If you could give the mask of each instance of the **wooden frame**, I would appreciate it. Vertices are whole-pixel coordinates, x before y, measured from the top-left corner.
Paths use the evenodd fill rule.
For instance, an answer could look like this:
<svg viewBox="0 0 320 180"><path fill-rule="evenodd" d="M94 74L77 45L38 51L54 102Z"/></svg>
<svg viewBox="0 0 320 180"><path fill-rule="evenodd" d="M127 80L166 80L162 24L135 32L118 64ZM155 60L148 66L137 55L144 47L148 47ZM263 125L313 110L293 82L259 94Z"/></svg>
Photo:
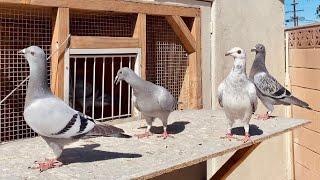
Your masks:
<svg viewBox="0 0 320 180"><path fill-rule="evenodd" d="M139 39L135 38L121 37L107 37L89 36L71 36L70 48L87 49L100 49L119 48L135 48L140 47L139 44Z"/></svg>

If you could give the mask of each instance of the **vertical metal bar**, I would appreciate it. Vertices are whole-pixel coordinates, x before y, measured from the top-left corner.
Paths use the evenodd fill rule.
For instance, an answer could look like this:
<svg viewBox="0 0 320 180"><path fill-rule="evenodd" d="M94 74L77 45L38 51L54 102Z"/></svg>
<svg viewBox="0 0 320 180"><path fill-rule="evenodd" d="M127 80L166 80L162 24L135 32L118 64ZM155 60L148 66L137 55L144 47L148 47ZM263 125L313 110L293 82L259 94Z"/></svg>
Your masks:
<svg viewBox="0 0 320 180"><path fill-rule="evenodd" d="M73 97L72 102L73 100L72 105L73 103L72 107L75 108L75 104L76 92L76 77L77 63L76 59L78 58L74 58L74 70L73 85Z"/></svg>
<svg viewBox="0 0 320 180"><path fill-rule="evenodd" d="M96 97L95 90L96 85L95 83L96 69L96 57L94 57L93 72L93 92L92 107L92 118L94 118L95 101L95 95Z"/></svg>
<svg viewBox="0 0 320 180"><path fill-rule="evenodd" d="M120 81L119 96L119 117L121 114L121 108L122 94L122 81ZM120 58L120 70L122 67L122 55Z"/></svg>
<svg viewBox="0 0 320 180"><path fill-rule="evenodd" d="M103 59L103 64L102 79L102 103L101 118L105 117L104 116L104 92L105 94L104 89L105 84L104 86L105 80L105 56ZM113 77L112 78L113 80Z"/></svg>
<svg viewBox="0 0 320 180"><path fill-rule="evenodd" d="M113 119L114 113L114 59L112 56L112 77L111 75L112 79L112 82L111 80L112 85L111 83L112 88L111 101L112 101L111 104L112 108L111 109L111 116Z"/></svg>
<svg viewBox="0 0 320 180"><path fill-rule="evenodd" d="M86 56L84 63L84 85L83 89L84 87L83 92L83 114L85 114L86 108L85 109L86 105L86 80L87 66L87 58Z"/></svg>
<svg viewBox="0 0 320 180"><path fill-rule="evenodd" d="M128 107L128 114L130 114L130 110L131 106L130 107L131 103L131 97L130 88L131 90L129 83L128 85L128 103L127 101ZM129 69L131 69L131 60L132 60L130 55L129 58Z"/></svg>

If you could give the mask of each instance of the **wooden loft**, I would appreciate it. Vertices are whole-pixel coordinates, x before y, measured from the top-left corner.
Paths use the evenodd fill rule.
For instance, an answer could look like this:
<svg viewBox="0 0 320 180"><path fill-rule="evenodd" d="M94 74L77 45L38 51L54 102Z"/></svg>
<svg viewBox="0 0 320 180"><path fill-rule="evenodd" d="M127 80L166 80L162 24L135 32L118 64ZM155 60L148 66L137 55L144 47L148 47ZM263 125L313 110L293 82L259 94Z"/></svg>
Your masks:
<svg viewBox="0 0 320 180"><path fill-rule="evenodd" d="M69 13L71 9L83 10L106 11L125 13L134 13L138 14L133 37L125 37L77 36L71 36L70 45L71 48L95 48L99 49L104 48L132 48L134 47L141 48L141 73L143 78L146 78L146 17L148 15L155 15L164 16L174 31L189 55L189 66L187 70L188 74L186 76L189 80L187 85L188 89L188 108L195 108L197 109L202 107L201 80L201 52L200 41L201 37L200 28L200 8L171 5L160 3L151 3L131 1L113 0L29 0L2 0L1 3L7 3L24 6L31 5L52 8L54 11L54 27L52 42L52 51L53 53L68 36L70 32ZM61 98L64 96L64 52L66 46L52 57L51 62L51 87L55 95ZM181 17L193 17L194 19L191 30L187 26Z"/></svg>

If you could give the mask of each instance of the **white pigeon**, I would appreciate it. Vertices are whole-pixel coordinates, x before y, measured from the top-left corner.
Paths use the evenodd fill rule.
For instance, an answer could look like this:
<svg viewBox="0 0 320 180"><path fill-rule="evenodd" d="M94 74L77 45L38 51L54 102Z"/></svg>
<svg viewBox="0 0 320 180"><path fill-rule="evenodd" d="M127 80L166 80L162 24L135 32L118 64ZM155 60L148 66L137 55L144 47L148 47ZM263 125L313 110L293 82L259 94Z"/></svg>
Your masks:
<svg viewBox="0 0 320 180"><path fill-rule="evenodd" d="M233 134L231 132L232 127L235 121L236 120L240 120L244 125L245 135L244 142L250 141L249 126L249 122L253 113L256 111L257 105L257 99L256 90L254 84L247 78L246 71L246 56L245 51L238 47L234 47L224 55L228 56L232 56L234 59L234 66L229 74L218 87L218 100L220 105L223 109L225 113L228 120L228 127L226 135L228 139L232 138Z"/></svg>
<svg viewBox="0 0 320 180"><path fill-rule="evenodd" d="M63 165L58 159L61 156L64 146L77 140L82 137L103 136L112 136L128 138L131 137L124 134L122 129L109 125L96 124L93 119L71 108L63 101L53 95L47 83L47 67L46 56L43 50L36 46L31 46L19 52L27 59L30 69L30 77L25 101L24 114L24 118L28 125L46 141L53 151L56 157L52 159L47 159L43 162L37 162L38 168L42 171Z"/></svg>
<svg viewBox="0 0 320 180"><path fill-rule="evenodd" d="M154 84L148 81L142 79L130 69L125 67L118 70L117 75L115 79L115 84L122 80L126 81L133 89L133 94L136 98L135 97L134 103L135 107L145 116L147 124L147 129L145 133L137 136L140 138L143 137L147 137L151 135L150 129L155 118L159 118L163 124L163 131L164 129L163 135L164 139L168 137L167 128L167 123L169 115L174 109L177 103L175 99L169 91L163 87Z"/></svg>

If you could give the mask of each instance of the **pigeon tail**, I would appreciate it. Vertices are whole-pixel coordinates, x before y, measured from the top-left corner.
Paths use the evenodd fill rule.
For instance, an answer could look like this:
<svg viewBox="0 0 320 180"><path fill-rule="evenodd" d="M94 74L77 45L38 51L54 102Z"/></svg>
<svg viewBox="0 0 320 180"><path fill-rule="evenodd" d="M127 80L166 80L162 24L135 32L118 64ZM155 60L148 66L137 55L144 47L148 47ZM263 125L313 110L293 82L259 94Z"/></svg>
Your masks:
<svg viewBox="0 0 320 180"><path fill-rule="evenodd" d="M297 106L311 110L313 109L308 106L310 105L305 102L293 96L291 96L286 98L285 98L282 100L286 103L292 104Z"/></svg>
<svg viewBox="0 0 320 180"><path fill-rule="evenodd" d="M131 136L124 133L124 130L120 128L111 125L105 124L96 124L92 130L87 134L86 133L86 137L97 137L101 136L108 137L128 138L131 138Z"/></svg>

